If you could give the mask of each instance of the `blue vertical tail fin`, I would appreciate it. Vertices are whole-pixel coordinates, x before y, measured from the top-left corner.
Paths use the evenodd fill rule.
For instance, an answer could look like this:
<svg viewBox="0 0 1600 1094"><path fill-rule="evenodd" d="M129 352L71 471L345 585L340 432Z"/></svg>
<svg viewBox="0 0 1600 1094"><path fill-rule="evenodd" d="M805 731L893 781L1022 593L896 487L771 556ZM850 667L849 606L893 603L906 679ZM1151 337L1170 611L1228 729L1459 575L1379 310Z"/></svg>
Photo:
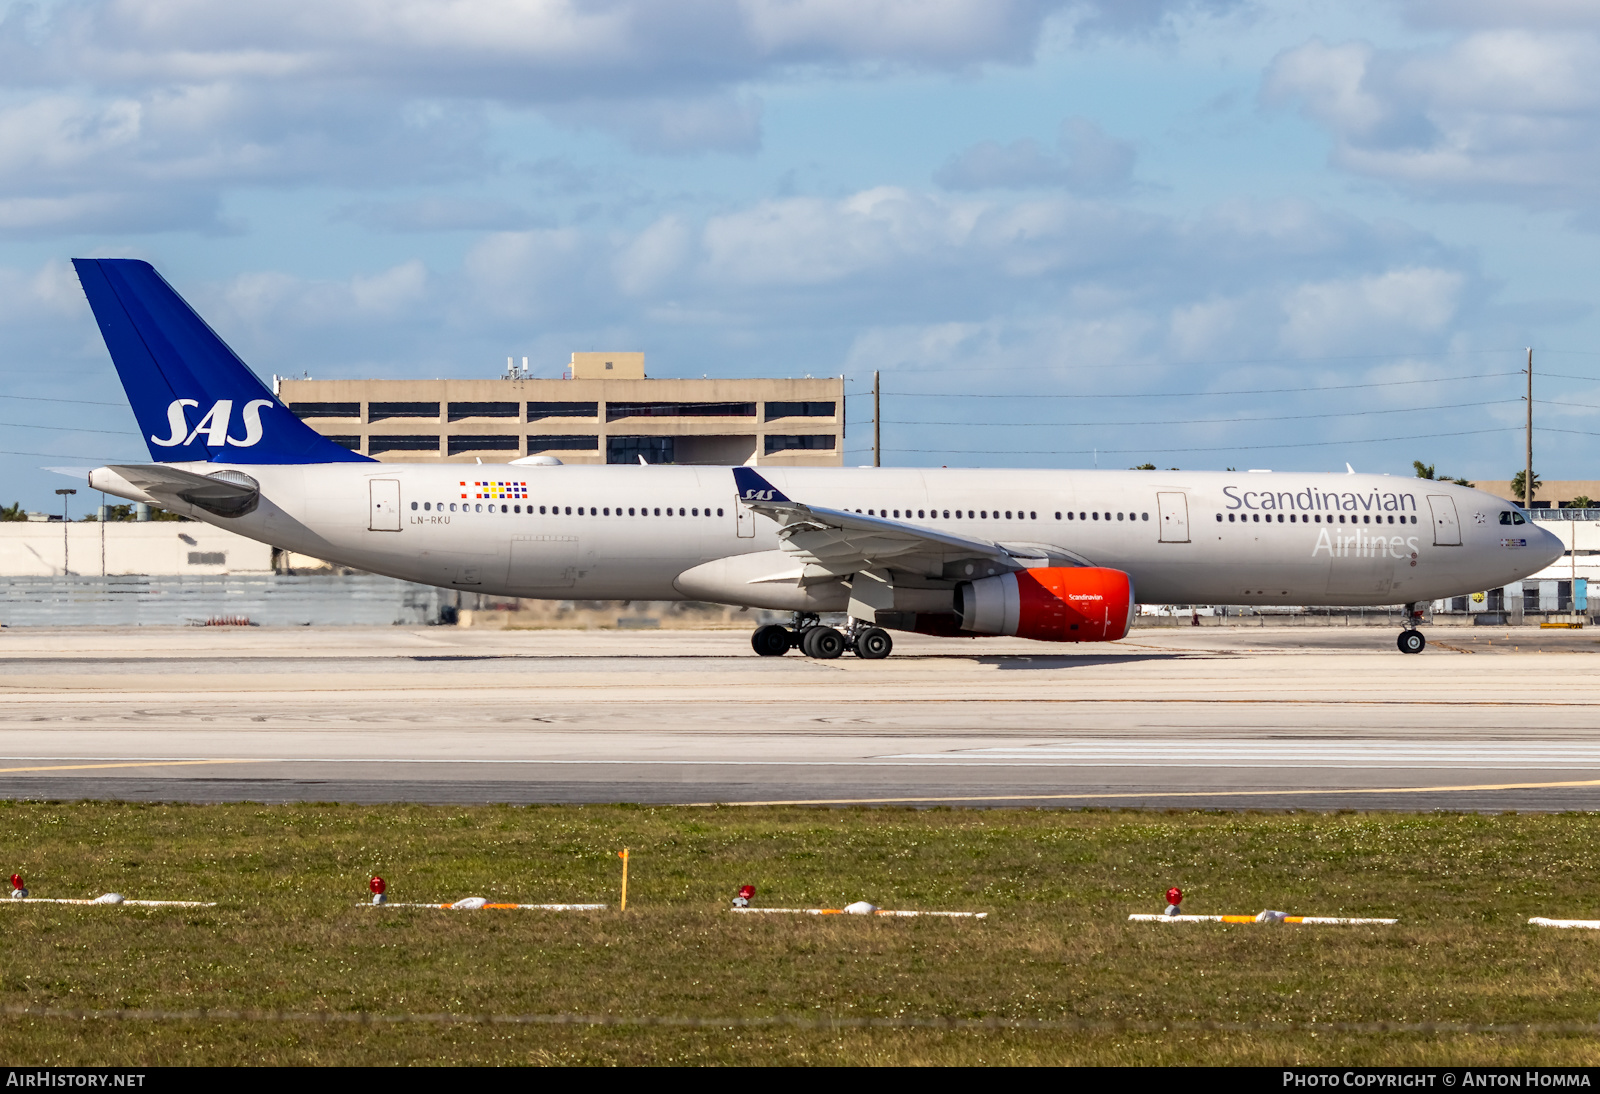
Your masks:
<svg viewBox="0 0 1600 1094"><path fill-rule="evenodd" d="M74 266L154 460L158 462L207 461L242 464L287 464L347 462L370 460L321 435L297 419L149 263L129 259L73 259Z"/></svg>

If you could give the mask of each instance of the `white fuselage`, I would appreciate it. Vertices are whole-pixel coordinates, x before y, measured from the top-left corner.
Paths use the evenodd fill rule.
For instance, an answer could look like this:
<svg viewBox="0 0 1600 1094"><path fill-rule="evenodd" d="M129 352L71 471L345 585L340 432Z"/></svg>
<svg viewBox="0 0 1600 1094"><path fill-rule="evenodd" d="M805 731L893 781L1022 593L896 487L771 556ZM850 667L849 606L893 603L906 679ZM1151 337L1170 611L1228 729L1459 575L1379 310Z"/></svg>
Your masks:
<svg viewBox="0 0 1600 1094"><path fill-rule="evenodd" d="M763 467L760 474L798 503L853 511L1005 545L1043 545L1075 562L1127 571L1141 603L1358 605L1420 602L1497 587L1537 571L1561 555L1561 543L1532 523L1501 524L1513 507L1478 490L1427 480L1348 474ZM551 599L712 599L764 607L798 606L769 585L712 589L679 581L680 574L718 559L780 551L775 523L740 506L728 467L642 466L407 465L352 463L307 465L237 465L262 485L258 509L231 519L191 509L189 514L276 546L396 578L470 591ZM186 469L209 475L228 465L182 464ZM937 610L938 589L930 589L920 608Z"/></svg>

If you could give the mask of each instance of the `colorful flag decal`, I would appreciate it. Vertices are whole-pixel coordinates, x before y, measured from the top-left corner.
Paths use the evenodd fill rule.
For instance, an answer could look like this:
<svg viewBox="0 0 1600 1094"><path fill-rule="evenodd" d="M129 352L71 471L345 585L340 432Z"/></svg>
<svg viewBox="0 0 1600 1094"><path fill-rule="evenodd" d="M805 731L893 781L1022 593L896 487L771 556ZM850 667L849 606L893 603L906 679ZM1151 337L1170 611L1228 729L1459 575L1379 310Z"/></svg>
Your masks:
<svg viewBox="0 0 1600 1094"><path fill-rule="evenodd" d="M475 481L470 484L470 492L468 492L469 484L462 480L459 484L463 489L461 499L475 498L482 500L521 500L527 497L526 481L515 482L511 481Z"/></svg>

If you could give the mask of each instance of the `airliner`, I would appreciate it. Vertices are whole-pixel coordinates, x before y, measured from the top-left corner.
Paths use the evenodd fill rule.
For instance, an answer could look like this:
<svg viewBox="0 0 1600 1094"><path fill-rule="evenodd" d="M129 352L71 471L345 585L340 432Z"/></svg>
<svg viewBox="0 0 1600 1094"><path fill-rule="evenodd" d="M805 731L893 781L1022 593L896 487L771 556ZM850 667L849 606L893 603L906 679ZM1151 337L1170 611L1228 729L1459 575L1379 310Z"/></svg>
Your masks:
<svg viewBox="0 0 1600 1094"><path fill-rule="evenodd" d="M379 463L323 437L298 419L148 263L125 259L80 259L73 262L153 460L96 468L87 476L91 487L217 525L258 541L366 571L445 588L536 599L692 600L792 613L792 624L764 624L751 635L756 654L883 658L893 649L891 630L954 637L1018 636L1046 642L1108 642L1126 637L1139 604L1407 606L1397 648L1413 655L1425 649L1419 604L1520 581L1562 556L1562 543L1503 500L1456 484L1367 474L631 465L572 466L544 456L493 464L399 465Z"/></svg>

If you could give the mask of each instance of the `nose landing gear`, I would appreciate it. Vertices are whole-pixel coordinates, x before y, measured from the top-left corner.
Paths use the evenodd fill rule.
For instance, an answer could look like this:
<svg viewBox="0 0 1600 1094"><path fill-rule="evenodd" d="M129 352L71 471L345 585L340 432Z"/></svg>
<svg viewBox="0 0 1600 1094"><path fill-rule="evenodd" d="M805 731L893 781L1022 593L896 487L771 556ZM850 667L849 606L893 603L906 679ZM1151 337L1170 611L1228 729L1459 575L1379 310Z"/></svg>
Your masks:
<svg viewBox="0 0 1600 1094"><path fill-rule="evenodd" d="M1397 647L1403 654L1419 654L1426 648L1426 638L1416 626L1423 614L1414 602L1406 605L1407 620L1406 627L1397 638Z"/></svg>

